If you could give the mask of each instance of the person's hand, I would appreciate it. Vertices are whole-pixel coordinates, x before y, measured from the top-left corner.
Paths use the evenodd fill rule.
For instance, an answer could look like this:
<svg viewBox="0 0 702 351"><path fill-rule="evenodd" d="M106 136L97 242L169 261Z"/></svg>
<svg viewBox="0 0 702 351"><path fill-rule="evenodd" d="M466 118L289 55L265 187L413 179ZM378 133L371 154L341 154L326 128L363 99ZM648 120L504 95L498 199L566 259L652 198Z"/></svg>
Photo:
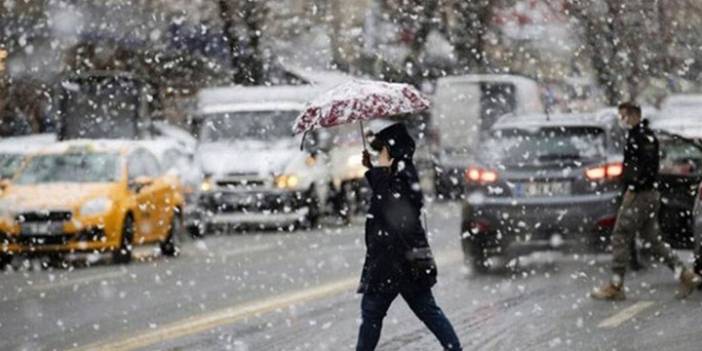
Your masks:
<svg viewBox="0 0 702 351"><path fill-rule="evenodd" d="M362 156L362 164L367 168L372 168L371 158L369 152L366 150L364 150Z"/></svg>

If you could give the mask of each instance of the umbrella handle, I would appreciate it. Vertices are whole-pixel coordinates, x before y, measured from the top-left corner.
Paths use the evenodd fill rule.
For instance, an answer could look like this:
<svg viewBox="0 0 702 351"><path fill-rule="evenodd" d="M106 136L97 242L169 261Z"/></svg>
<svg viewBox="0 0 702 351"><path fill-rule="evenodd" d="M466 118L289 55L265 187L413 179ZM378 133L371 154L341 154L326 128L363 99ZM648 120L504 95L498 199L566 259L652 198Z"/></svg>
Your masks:
<svg viewBox="0 0 702 351"><path fill-rule="evenodd" d="M366 141L365 135L363 127L363 122L361 119L359 122L360 130L362 138L363 145L364 151L367 150Z"/></svg>
<svg viewBox="0 0 702 351"><path fill-rule="evenodd" d="M302 136L300 146L300 151L303 151L304 149L304 142L308 132L306 131L305 131Z"/></svg>

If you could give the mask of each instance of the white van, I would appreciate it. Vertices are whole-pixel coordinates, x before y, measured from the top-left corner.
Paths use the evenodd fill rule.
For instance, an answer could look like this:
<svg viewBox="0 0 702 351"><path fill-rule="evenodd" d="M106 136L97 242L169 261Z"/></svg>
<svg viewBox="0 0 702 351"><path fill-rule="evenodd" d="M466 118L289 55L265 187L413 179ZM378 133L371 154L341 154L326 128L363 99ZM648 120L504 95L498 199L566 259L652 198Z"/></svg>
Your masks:
<svg viewBox="0 0 702 351"><path fill-rule="evenodd" d="M463 171L467 165L468 158L481 138L500 117L508 113L520 114L545 112L538 84L533 80L523 77L511 75L466 75L445 77L437 81L433 99L432 112L432 125L437 134L439 146L436 170L437 194L456 196L462 187Z"/></svg>
<svg viewBox="0 0 702 351"><path fill-rule="evenodd" d="M202 89L198 95L198 109L192 121L198 140L198 145L195 155L195 163L199 166L204 177L198 190L197 201L199 210L188 224L189 229L201 235L213 227L253 225L259 227L301 225L316 226L327 200L330 175L325 153L312 153L300 150L301 136L292 134L293 123L307 102L322 92L324 88L314 85L298 86L246 87L238 86Z"/></svg>

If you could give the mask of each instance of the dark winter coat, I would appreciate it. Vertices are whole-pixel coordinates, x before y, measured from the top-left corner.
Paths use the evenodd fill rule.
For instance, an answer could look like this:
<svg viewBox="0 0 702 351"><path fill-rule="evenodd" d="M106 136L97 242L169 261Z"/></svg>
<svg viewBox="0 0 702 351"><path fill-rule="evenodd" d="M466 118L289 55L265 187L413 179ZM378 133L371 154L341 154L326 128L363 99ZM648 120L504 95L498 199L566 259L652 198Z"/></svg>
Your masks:
<svg viewBox="0 0 702 351"><path fill-rule="evenodd" d="M376 135L376 143L379 139L386 144L394 161L392 167L374 167L367 171L365 175L372 191L370 206L366 219L365 236L367 250L358 292L365 293L392 292L403 288L428 288L436 284L436 272L420 275L413 273L405 256L408 247L428 247L428 241L420 217L423 201L418 175L413 163L414 143L403 125L392 125Z"/></svg>
<svg viewBox="0 0 702 351"><path fill-rule="evenodd" d="M624 153L623 170L623 182L626 190L630 190L635 192L653 190L657 178L659 167L659 143L654 133L648 126L648 121L644 120L628 131Z"/></svg>

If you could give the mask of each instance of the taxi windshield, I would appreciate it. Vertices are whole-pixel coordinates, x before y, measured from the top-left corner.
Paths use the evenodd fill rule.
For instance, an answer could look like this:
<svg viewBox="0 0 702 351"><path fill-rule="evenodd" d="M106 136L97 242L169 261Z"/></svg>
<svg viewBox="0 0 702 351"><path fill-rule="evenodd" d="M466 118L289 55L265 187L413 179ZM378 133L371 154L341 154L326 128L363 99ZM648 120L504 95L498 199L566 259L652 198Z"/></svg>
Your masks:
<svg viewBox="0 0 702 351"><path fill-rule="evenodd" d="M37 155L28 160L27 164L19 173L15 182L16 184L25 185L43 183L56 183L60 182L79 183L108 182L116 181L118 177L118 155L110 153L72 153L68 154L55 154Z"/></svg>

